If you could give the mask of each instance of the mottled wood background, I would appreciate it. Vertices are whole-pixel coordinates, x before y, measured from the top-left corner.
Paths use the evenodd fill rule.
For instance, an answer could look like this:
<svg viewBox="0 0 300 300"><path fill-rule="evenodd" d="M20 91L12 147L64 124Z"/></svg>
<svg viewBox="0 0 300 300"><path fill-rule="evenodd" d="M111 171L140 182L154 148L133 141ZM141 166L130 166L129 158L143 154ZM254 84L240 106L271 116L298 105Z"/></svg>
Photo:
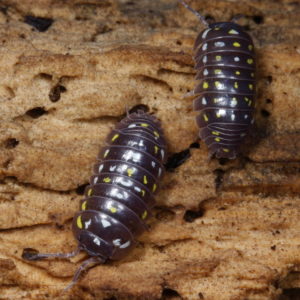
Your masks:
<svg viewBox="0 0 300 300"><path fill-rule="evenodd" d="M246 16L238 22L252 35L257 47L258 74L258 93L255 128L246 143L241 157L233 161L209 160L206 146L198 139L191 99L181 97L194 87L192 48L195 35L203 28L197 18L174 0L1 0L0 5L0 266L0 299L161 299L250 300L265 299L296 300L300 295L300 148L300 2L289 0L209 0L193 0L188 3L207 16L214 16L217 21L228 20L240 13ZM77 247L69 227L91 173L91 167L106 135L125 114L126 110L140 105L146 107L160 119L168 142L169 156L166 175L159 191L150 230L141 237L138 246L129 257L119 262L94 267L87 272L73 289L62 295L61 291L69 282L84 256L69 260L24 261L21 257L23 249L29 247L44 252L67 252Z"/></svg>

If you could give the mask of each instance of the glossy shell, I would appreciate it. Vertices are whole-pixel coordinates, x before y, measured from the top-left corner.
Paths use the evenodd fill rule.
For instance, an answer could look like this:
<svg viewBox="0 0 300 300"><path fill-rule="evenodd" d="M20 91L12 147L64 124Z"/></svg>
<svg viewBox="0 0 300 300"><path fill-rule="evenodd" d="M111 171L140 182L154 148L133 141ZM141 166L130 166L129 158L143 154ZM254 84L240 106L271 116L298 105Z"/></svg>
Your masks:
<svg viewBox="0 0 300 300"><path fill-rule="evenodd" d="M146 221L151 214L151 209L155 202L153 194L157 191L162 176L164 172L164 166L166 146L162 131L156 118L146 113L134 113L122 120L108 136L106 145L101 151L98 157L98 161L94 167L94 174L90 180L90 184L85 191L85 197L80 204L80 210L73 219L73 232L79 243L80 248L86 251L90 256L98 256L106 260L119 260L128 254L135 244L135 239L147 228Z"/></svg>
<svg viewBox="0 0 300 300"><path fill-rule="evenodd" d="M200 129L199 135L205 142L209 149L211 155L215 154L217 158L225 158L234 159L239 151L239 147L247 134L253 121L253 117L255 101L255 67L254 46L251 37L245 32L241 26L231 22L220 22L211 24L199 34L195 42L195 63L197 85L194 91L196 97L194 101L194 110L200 112L196 119L198 125Z"/></svg>

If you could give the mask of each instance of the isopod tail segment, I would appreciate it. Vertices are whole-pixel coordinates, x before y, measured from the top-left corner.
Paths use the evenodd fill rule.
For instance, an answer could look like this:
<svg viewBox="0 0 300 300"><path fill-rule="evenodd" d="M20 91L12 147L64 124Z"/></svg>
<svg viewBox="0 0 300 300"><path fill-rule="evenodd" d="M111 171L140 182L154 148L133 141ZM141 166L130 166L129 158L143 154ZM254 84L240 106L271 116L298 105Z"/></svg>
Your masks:
<svg viewBox="0 0 300 300"><path fill-rule="evenodd" d="M194 44L194 56L197 84L193 91L189 93L189 96L194 96L194 110L199 112L196 121L199 128L199 136L204 141L208 148L211 157L231 159L235 159L240 152L240 148L254 121L255 94L255 54L253 41L249 34L239 25L235 22L243 15L238 15L228 22L207 22L204 17L193 9L183 0L179 0L186 8L195 14L206 27L203 31L198 34Z"/></svg>
<svg viewBox="0 0 300 300"><path fill-rule="evenodd" d="M82 249L80 248L82 247L77 247L74 251L67 253L38 253L35 249L29 248L27 248L23 249L22 258L29 261L35 261L50 258L55 258L66 259L71 258L77 256ZM79 279L81 273L90 267L90 265L95 264L101 264L105 263L105 260L98 256L93 256L83 261L76 271L74 275L72 280L63 291L63 293L66 292L73 287Z"/></svg>

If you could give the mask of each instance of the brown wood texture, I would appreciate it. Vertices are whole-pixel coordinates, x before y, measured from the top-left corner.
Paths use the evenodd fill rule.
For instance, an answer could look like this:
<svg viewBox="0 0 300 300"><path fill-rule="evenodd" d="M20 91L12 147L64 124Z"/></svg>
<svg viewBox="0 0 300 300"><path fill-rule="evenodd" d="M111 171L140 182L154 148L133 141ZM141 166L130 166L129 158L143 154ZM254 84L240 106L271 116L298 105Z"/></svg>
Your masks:
<svg viewBox="0 0 300 300"><path fill-rule="evenodd" d="M0 268L0 299L190 299L220 300L296 299L300 283L300 81L300 2L288 0L218 1L193 0L189 2L195 9L220 21L228 20L239 13L246 16L238 22L250 32L257 46L258 92L255 128L243 148L243 155L234 161L209 160L206 146L199 139L191 99L181 97L195 86L192 49L196 34L204 28L195 17L175 0L74 0L70 1L50 0L2 0L0 4ZM126 109L143 104L160 119L167 139L170 159L174 165L183 158L187 159L179 166L167 171L158 195L150 230L142 236L136 249L123 261L97 266L85 273L75 287L66 294L61 294L85 255L68 260L51 259L37 262L24 261L21 257L23 249L29 247L44 252L69 252L77 246L70 229L72 217L77 210L83 187L87 183L98 152L111 128L124 116ZM28 23L28 16L52 19L53 23L43 33Z"/></svg>

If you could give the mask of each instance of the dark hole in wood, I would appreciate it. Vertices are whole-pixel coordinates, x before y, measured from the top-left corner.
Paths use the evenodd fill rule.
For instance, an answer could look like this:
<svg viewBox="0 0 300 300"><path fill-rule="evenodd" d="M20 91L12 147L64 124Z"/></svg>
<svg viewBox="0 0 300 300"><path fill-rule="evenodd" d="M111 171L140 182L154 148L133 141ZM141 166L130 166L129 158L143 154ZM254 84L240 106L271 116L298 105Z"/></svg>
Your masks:
<svg viewBox="0 0 300 300"><path fill-rule="evenodd" d="M170 156L167 161L165 165L166 171L172 172L173 171L178 167L181 165L191 156L189 148L178 153L176 153Z"/></svg>
<svg viewBox="0 0 300 300"><path fill-rule="evenodd" d="M264 20L264 17L260 15L256 15L252 17L253 21L257 24L262 24Z"/></svg>
<svg viewBox="0 0 300 300"><path fill-rule="evenodd" d="M270 116L270 112L266 110L262 109L261 111L261 115L266 118Z"/></svg>
<svg viewBox="0 0 300 300"><path fill-rule="evenodd" d="M191 144L190 147L190 148L194 148L199 149L200 148L200 144L197 142L195 142Z"/></svg>
<svg viewBox="0 0 300 300"><path fill-rule="evenodd" d="M75 191L77 193L75 194L82 195L83 195L86 187L88 186L88 183L81 185L77 187Z"/></svg>
<svg viewBox="0 0 300 300"><path fill-rule="evenodd" d="M273 79L272 76L267 76L268 85L269 84L271 84Z"/></svg>
<svg viewBox="0 0 300 300"><path fill-rule="evenodd" d="M57 85L53 87L50 91L49 96L50 101L55 102L59 101L60 99L61 93L63 93L67 91L67 90L63 85L57 84Z"/></svg>
<svg viewBox="0 0 300 300"><path fill-rule="evenodd" d="M270 99L266 99L266 103L269 104L273 103L272 102L272 100Z"/></svg>
<svg viewBox="0 0 300 300"><path fill-rule="evenodd" d="M49 18L36 17L29 15L27 16L25 16L24 22L29 25L33 27L39 31L39 32L43 32L47 31L50 26L52 25L53 21L53 19Z"/></svg>
<svg viewBox="0 0 300 300"><path fill-rule="evenodd" d="M47 111L42 107L37 107L27 111L26 114L27 115L34 119L38 118L45 114L47 114Z"/></svg>
<svg viewBox="0 0 300 300"><path fill-rule="evenodd" d="M198 211L187 210L184 215L184 217L183 217L185 221L190 223L194 222L197 218L199 218L203 216L205 212L203 209L199 209Z"/></svg>
<svg viewBox="0 0 300 300"><path fill-rule="evenodd" d="M19 143L20 142L16 139L14 138L10 138L8 139L7 139L5 144L5 148L10 149L12 149L16 147Z"/></svg>
<svg viewBox="0 0 300 300"><path fill-rule="evenodd" d="M287 300L299 300L300 298L300 288L291 288L289 289L283 289L282 296L287 296L285 297L280 297L279 299L285 300L289 299ZM287 297L289 298L286 298Z"/></svg>
<svg viewBox="0 0 300 300"><path fill-rule="evenodd" d="M177 291L170 288L164 288L162 294L162 298L163 300L172 299L176 297L179 298L181 298L180 294Z"/></svg>
<svg viewBox="0 0 300 300"><path fill-rule="evenodd" d="M149 107L148 106L143 104L138 104L140 105L136 105L130 109L129 110L130 115L132 113L136 113L140 111L144 112L145 113L149 111Z"/></svg>

